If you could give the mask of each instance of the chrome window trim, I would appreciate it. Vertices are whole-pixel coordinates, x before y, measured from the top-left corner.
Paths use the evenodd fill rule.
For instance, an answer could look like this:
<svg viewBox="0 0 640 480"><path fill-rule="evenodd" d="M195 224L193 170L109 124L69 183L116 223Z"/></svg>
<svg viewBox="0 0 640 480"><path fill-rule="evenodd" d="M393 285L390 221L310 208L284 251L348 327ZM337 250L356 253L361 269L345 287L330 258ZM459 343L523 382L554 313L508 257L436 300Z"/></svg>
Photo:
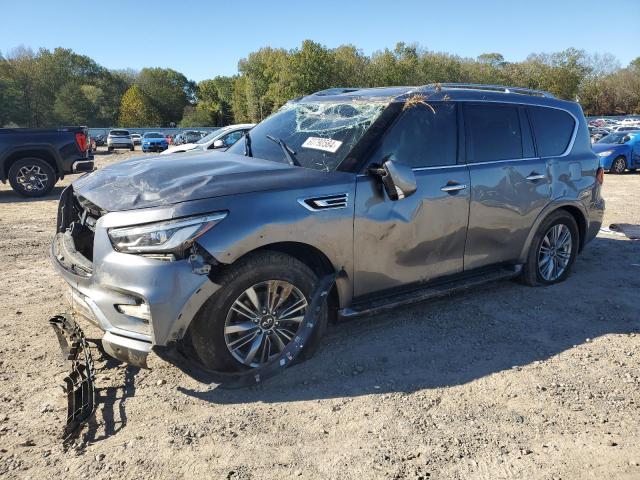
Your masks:
<svg viewBox="0 0 640 480"><path fill-rule="evenodd" d="M489 164L501 163L510 162L520 161L539 160L542 158L540 157L528 157L526 158L521 158L507 159L491 161L483 162L475 162L465 164L468 166L482 165ZM549 158L551 157L547 157L545 158Z"/></svg>

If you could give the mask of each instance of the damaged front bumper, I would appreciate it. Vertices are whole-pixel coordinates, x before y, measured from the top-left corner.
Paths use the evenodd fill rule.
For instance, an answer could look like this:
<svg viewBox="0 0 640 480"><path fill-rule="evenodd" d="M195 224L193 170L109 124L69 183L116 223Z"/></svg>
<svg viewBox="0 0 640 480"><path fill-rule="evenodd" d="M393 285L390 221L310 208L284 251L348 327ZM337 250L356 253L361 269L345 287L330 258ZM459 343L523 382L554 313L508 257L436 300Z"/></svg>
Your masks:
<svg viewBox="0 0 640 480"><path fill-rule="evenodd" d="M155 345L164 346L183 337L191 321L202 305L219 287L211 281L197 258L168 261L117 252L112 247L105 228L101 228L101 224L108 214L99 219L96 227L92 262L76 251L66 232L57 234L51 246L51 257L55 270L70 286L73 313L84 317L105 332L102 342L106 352L117 359L136 366L145 367L147 356Z"/></svg>

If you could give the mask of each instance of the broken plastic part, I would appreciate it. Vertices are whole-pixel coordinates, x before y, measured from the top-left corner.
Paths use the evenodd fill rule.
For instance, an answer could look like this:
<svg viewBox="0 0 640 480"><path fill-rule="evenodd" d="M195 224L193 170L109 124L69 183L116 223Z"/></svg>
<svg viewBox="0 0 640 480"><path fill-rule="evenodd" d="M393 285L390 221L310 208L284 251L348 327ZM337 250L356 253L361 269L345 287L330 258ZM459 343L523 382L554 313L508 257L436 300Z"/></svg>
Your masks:
<svg viewBox="0 0 640 480"><path fill-rule="evenodd" d="M64 379L63 391L67 394L67 420L63 432L63 439L66 443L93 414L96 406L95 397L95 372L91 352L83 332L73 319L62 314L52 317L49 321L57 336L64 360L71 360L71 371Z"/></svg>

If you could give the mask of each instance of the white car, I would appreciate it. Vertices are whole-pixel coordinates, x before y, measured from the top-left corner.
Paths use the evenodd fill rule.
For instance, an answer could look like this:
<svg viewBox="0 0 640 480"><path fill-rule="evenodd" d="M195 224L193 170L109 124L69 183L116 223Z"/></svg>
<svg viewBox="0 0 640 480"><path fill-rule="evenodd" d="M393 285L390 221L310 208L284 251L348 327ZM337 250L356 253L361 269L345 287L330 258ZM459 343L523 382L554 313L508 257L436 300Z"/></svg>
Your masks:
<svg viewBox="0 0 640 480"><path fill-rule="evenodd" d="M142 140L142 136L140 134L136 134L134 133L130 135L133 141L134 145L141 145Z"/></svg>
<svg viewBox="0 0 640 480"><path fill-rule="evenodd" d="M136 148L135 147L132 138L128 130L123 130L120 129L116 130L111 130L108 135L107 139L107 143L108 151L112 151L114 149L128 149L132 151Z"/></svg>
<svg viewBox="0 0 640 480"><path fill-rule="evenodd" d="M161 155L169 154L192 151L202 151L212 149L223 151L230 147L244 135L244 133L253 128L254 124L238 124L220 128L210 133L196 142L170 146L168 149L161 152Z"/></svg>

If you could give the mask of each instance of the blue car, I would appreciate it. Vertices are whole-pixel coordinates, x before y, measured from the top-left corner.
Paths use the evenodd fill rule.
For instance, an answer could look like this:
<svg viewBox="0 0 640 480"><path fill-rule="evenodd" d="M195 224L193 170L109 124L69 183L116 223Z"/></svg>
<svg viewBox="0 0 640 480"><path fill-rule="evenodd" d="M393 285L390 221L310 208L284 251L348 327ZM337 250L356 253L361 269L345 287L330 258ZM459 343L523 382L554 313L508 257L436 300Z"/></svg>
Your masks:
<svg viewBox="0 0 640 480"><path fill-rule="evenodd" d="M605 170L609 172L618 174L623 173L626 169L633 171L640 167L640 130L628 131L612 133L604 137L592 145L593 150L600 158L600 166Z"/></svg>
<svg viewBox="0 0 640 480"><path fill-rule="evenodd" d="M168 147L168 142L164 135L160 133L156 132L148 132L143 135L141 144L143 152L158 151L165 151Z"/></svg>

